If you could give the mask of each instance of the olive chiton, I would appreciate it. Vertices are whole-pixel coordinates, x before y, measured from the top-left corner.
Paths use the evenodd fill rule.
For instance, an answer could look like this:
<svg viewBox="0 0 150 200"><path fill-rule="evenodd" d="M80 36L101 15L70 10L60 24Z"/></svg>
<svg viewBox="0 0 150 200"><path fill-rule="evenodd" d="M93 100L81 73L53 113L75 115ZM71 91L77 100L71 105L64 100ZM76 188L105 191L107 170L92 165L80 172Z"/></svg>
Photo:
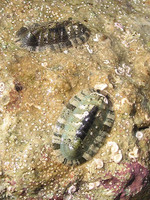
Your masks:
<svg viewBox="0 0 150 200"><path fill-rule="evenodd" d="M49 48L54 51L62 51L71 47L80 45L86 42L88 39L90 35L90 31L86 26L79 22L73 22L71 18L68 19L68 20L61 22L54 23L54 22L41 23L41 24L36 23L28 27L22 27L18 30L16 34L18 39L15 41L21 43L20 47L26 48L32 51L40 51L46 49L44 48Z"/></svg>
<svg viewBox="0 0 150 200"><path fill-rule="evenodd" d="M81 164L92 158L99 150L99 149L104 143L105 138L107 137L113 125L114 119L115 118L114 113L112 109L112 104L108 96L100 91L92 89L86 89L79 92L78 94L71 98L69 102L63 110L60 116L57 121L56 125L54 129L53 140L52 138L53 147L58 158L62 163L69 165L76 165Z"/></svg>

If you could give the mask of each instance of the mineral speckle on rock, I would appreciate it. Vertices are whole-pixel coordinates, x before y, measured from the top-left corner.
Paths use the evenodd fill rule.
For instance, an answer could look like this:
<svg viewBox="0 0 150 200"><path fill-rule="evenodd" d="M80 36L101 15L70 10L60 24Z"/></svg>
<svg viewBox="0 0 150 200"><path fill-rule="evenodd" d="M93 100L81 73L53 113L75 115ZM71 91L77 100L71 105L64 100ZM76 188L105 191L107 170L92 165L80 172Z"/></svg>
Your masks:
<svg viewBox="0 0 150 200"><path fill-rule="evenodd" d="M14 1L3 0L0 4L0 99L0 199L23 199L27 200L36 199L45 200L49 199L94 200L115 200L122 199L150 200L150 186L149 182L150 170L150 51L149 29L150 25L150 0L135 1L119 0L105 0L73 1L67 0L53 1ZM55 157L52 142L53 128L63 108L75 94L86 88L95 88L103 92L111 98L115 115L115 120L109 135L97 153L92 159L80 165L72 167L59 163ZM66 20L71 17L76 22L82 23L92 32L86 43L60 52L54 52L49 50L38 52L31 52L18 46L15 41L16 32L23 26L28 27L35 23L60 22Z"/></svg>

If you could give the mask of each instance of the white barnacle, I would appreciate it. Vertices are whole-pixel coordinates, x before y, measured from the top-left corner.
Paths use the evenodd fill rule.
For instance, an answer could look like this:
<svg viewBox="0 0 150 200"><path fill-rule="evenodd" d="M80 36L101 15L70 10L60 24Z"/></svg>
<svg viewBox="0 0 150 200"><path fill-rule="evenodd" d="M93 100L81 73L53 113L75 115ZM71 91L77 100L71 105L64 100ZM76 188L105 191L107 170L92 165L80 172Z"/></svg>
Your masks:
<svg viewBox="0 0 150 200"><path fill-rule="evenodd" d="M108 146L112 147L111 148L111 152L113 153L116 153L119 149L119 148L116 142L114 142L110 141L109 143L108 141Z"/></svg>
<svg viewBox="0 0 150 200"><path fill-rule="evenodd" d="M96 165L96 168L99 169L103 168L104 164L102 160L100 159L96 159L95 157L94 161Z"/></svg>
<svg viewBox="0 0 150 200"><path fill-rule="evenodd" d="M72 194L76 192L77 189L75 185L73 185L69 187L68 190L68 194Z"/></svg>
<svg viewBox="0 0 150 200"><path fill-rule="evenodd" d="M133 149L133 151L130 151L128 155L129 155L129 157L133 159L138 157L138 148L135 146Z"/></svg>
<svg viewBox="0 0 150 200"><path fill-rule="evenodd" d="M123 69L125 69L125 73L127 77L128 75L130 77L131 76L130 71L131 73L131 68L127 65L124 63L122 65Z"/></svg>
<svg viewBox="0 0 150 200"><path fill-rule="evenodd" d="M120 149L119 151L119 148L116 142L114 142L110 141L110 143L109 141L107 145L111 147L111 154L112 152L111 158L115 163L119 163L122 159L122 153Z"/></svg>
<svg viewBox="0 0 150 200"><path fill-rule="evenodd" d="M94 189L95 185L94 183L89 183L89 190L90 190Z"/></svg>
<svg viewBox="0 0 150 200"><path fill-rule="evenodd" d="M123 68L119 67L115 69L115 73L118 75L124 75L125 71Z"/></svg>
<svg viewBox="0 0 150 200"><path fill-rule="evenodd" d="M113 160L115 163L119 163L122 159L122 153L120 149L118 152L113 155Z"/></svg>
<svg viewBox="0 0 150 200"><path fill-rule="evenodd" d="M136 133L136 137L139 141L140 140L143 138L143 132L139 131L137 131Z"/></svg>
<svg viewBox="0 0 150 200"><path fill-rule="evenodd" d="M89 183L89 190L91 190L95 188L100 186L101 182L100 184L100 181L95 181L97 182Z"/></svg>
<svg viewBox="0 0 150 200"><path fill-rule="evenodd" d="M95 183L96 187L99 187L101 183L99 182L101 181L96 181Z"/></svg>

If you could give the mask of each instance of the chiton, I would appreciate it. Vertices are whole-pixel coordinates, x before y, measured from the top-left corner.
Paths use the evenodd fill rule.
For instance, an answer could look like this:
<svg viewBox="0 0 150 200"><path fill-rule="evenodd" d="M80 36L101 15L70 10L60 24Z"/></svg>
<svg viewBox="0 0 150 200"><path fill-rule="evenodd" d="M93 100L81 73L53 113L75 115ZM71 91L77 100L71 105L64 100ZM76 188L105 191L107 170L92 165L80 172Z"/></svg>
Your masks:
<svg viewBox="0 0 150 200"><path fill-rule="evenodd" d="M28 27L22 27L18 30L16 34L17 38L16 42L19 42L21 47L26 48L31 51L39 51L43 50L48 47L49 48L54 51L62 51L71 47L75 46L75 47L84 43L87 41L90 35L90 31L86 26L79 22L73 22L71 18L67 20L62 22L56 23L52 22L39 24L36 23Z"/></svg>
<svg viewBox="0 0 150 200"><path fill-rule="evenodd" d="M66 105L56 123L52 140L53 147L57 156L59 160L65 164L70 165L76 165L81 164L92 158L99 150L99 149L104 143L105 138L107 137L113 125L114 119L115 118L113 109L112 108L112 104L109 97L105 94L98 90L92 89L84 89L76 95L70 99L69 103Z"/></svg>

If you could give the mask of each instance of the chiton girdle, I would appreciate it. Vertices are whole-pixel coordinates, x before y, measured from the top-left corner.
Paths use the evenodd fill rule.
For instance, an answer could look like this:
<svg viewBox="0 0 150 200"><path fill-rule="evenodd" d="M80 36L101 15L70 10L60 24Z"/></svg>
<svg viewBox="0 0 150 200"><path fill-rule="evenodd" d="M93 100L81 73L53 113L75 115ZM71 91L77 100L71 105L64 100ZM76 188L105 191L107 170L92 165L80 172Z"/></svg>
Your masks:
<svg viewBox="0 0 150 200"><path fill-rule="evenodd" d="M107 95L99 91L92 89L86 89L81 91L76 95L70 99L69 103L66 105L57 121L56 125L54 129L54 132L52 140L53 147L58 158L62 163L69 165L76 165L81 164L91 159L98 152L100 148L104 143L105 139L108 135L112 128L115 116L112 107L112 103Z"/></svg>

